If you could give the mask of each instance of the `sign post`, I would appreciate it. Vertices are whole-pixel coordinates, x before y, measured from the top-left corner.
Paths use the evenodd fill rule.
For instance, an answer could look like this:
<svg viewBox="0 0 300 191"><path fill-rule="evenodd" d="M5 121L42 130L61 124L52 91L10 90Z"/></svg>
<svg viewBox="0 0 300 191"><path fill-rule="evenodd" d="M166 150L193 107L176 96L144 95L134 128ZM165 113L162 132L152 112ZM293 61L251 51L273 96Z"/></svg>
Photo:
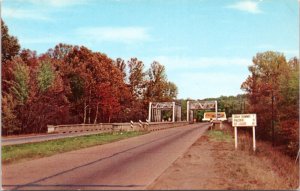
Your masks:
<svg viewBox="0 0 300 191"><path fill-rule="evenodd" d="M235 139L235 149L237 149L237 127L235 125L234 129Z"/></svg>
<svg viewBox="0 0 300 191"><path fill-rule="evenodd" d="M256 146L255 133L255 126L251 127L253 128L253 150L255 151L256 150Z"/></svg>
<svg viewBox="0 0 300 191"><path fill-rule="evenodd" d="M255 152L256 148L255 131L255 126L257 126L256 115L257 114L233 114L232 117L232 126L234 127L235 141L235 149L237 149L237 127L252 127L253 135L253 149Z"/></svg>

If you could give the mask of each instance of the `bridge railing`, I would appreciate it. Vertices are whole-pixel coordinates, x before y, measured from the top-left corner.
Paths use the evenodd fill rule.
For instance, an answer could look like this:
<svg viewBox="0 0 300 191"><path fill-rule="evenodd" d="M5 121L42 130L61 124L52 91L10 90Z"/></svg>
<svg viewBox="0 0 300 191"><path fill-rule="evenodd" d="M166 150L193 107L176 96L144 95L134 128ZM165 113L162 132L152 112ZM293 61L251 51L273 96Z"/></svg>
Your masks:
<svg viewBox="0 0 300 191"><path fill-rule="evenodd" d="M96 131L107 132L111 132L113 127L112 124L108 123L101 123L97 124L73 124L63 125L59 125L53 126L55 125L48 125L48 133L76 133L83 132Z"/></svg>
<svg viewBox="0 0 300 191"><path fill-rule="evenodd" d="M187 122L152 122L148 123L139 121L141 122L125 123L109 123L87 124L77 124L59 125L53 126L55 125L48 125L48 133L71 133L90 132L96 132L103 133L107 132L128 131L155 131L175 127L186 125L189 123Z"/></svg>

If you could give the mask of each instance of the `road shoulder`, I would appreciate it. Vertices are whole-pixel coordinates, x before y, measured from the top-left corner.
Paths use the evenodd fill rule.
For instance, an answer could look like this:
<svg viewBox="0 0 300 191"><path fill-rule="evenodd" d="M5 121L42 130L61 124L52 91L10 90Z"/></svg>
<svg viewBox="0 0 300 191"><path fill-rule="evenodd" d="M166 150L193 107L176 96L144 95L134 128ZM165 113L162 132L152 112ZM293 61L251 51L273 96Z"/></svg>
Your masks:
<svg viewBox="0 0 300 191"><path fill-rule="evenodd" d="M228 131L208 131L200 138L181 156L151 184L146 188L150 190L173 189L180 189L189 190L193 189L224 190L230 190L235 189L244 190L255 189L253 190L270 189L279 189L283 190L290 189L295 189L298 187L299 173L297 165L293 164L293 161L288 159L276 151L271 151L273 156L266 154L265 151L271 149L261 142L258 142L258 149L256 153L252 152L251 147L240 148L235 152L232 132ZM283 170L281 162L275 163L281 158L292 167ZM220 133L226 134L226 136L215 137ZM215 138L211 138L213 133ZM246 143L241 142L241 146Z"/></svg>
<svg viewBox="0 0 300 191"><path fill-rule="evenodd" d="M215 168L216 164L214 160L213 153L213 146L208 140L208 135L199 138L189 149L185 154L180 157L157 179L147 188L151 190L166 189L208 189L212 188L213 185L216 190L218 187L215 183L223 178L217 173Z"/></svg>

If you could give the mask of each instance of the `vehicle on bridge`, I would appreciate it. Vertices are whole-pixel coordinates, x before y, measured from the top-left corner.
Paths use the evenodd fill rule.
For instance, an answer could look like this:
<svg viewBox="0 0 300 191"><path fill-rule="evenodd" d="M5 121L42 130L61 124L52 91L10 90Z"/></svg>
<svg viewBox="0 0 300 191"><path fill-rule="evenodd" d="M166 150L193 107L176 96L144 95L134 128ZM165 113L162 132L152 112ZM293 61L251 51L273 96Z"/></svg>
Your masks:
<svg viewBox="0 0 300 191"><path fill-rule="evenodd" d="M215 114L217 113L213 112L205 112L202 121L210 121L211 119L215 119ZM217 117L219 118L217 119L223 121L227 120L226 115L226 113L224 112L218 112Z"/></svg>

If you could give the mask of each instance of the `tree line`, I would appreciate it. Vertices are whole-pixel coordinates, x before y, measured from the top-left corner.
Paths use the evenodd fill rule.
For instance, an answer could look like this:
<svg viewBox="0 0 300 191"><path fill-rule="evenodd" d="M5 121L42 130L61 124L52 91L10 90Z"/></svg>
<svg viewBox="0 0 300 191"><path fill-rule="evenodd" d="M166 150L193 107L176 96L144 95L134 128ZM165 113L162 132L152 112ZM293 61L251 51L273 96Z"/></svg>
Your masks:
<svg viewBox="0 0 300 191"><path fill-rule="evenodd" d="M132 58L126 62L126 61L120 58L115 59L110 58L105 54L98 52L94 52L83 46L75 46L61 43L50 49L45 53L39 55L34 51L27 49L21 49L17 38L9 35L7 26L1 19L2 47L1 57L2 63L2 135L26 133L37 133L46 132L47 125L82 123L89 124L103 122L119 122L145 120L147 116L148 103L151 101L172 101L177 97L178 91L177 86L172 82L167 79L165 67L157 61L153 62L150 67L146 70L143 62L136 58Z"/></svg>
<svg viewBox="0 0 300 191"><path fill-rule="evenodd" d="M295 57L288 60L286 58L282 53L270 51L258 53L253 58L253 64L249 68L250 74L240 87L246 92L247 104L247 112L257 114L257 120L258 126L257 130L258 138L271 141L274 146L281 147L284 151L290 155L297 155L299 148L299 59Z"/></svg>

